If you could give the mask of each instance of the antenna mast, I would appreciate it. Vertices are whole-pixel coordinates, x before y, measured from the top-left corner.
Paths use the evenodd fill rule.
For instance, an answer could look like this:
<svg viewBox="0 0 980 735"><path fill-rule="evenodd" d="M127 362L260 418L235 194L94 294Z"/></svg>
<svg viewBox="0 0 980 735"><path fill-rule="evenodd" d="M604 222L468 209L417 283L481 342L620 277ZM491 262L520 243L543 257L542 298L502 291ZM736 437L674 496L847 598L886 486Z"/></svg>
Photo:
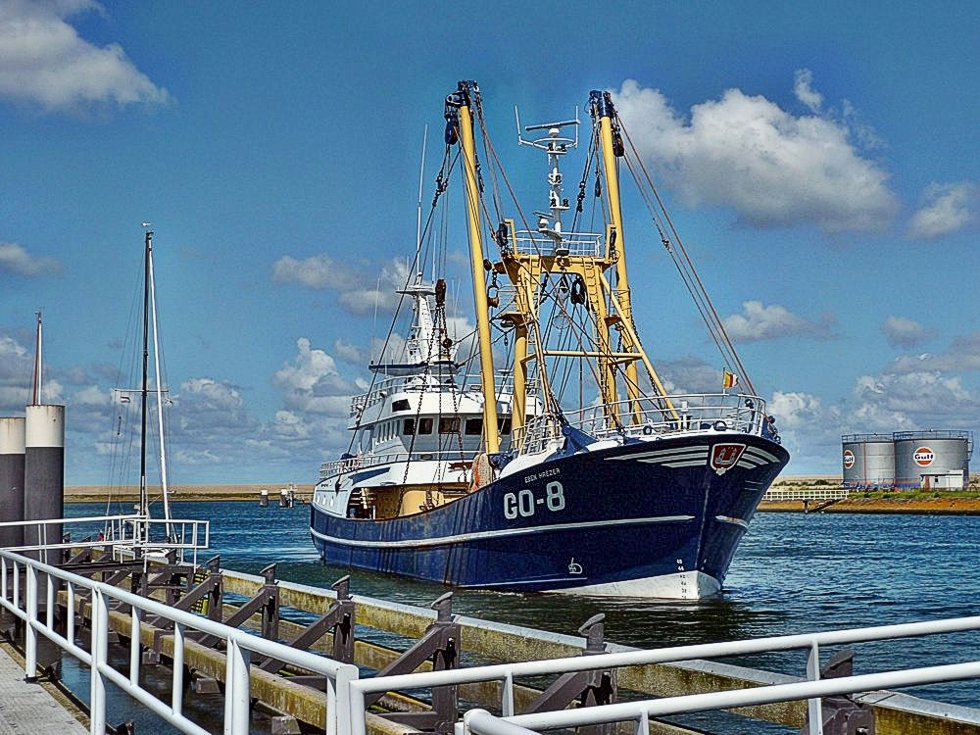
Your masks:
<svg viewBox="0 0 980 735"><path fill-rule="evenodd" d="M32 393L32 401L31 405L35 406L40 405L41 384L42 376L42 315L41 311L36 311L36 344L34 364L34 369Z"/></svg>

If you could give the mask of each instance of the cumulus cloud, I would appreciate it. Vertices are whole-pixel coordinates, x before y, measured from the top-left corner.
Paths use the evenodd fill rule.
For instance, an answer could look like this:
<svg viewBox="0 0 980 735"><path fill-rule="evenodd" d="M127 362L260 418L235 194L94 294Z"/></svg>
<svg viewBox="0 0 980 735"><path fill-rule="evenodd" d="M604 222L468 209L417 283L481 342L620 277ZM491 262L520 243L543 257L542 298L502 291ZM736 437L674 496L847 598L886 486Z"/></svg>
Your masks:
<svg viewBox="0 0 980 735"><path fill-rule="evenodd" d="M794 93L798 100L815 113L819 112L823 102L823 96L812 88L813 76L811 70L807 69L800 69L795 72L794 79Z"/></svg>
<svg viewBox="0 0 980 735"><path fill-rule="evenodd" d="M980 331L954 338L947 350L936 354L924 353L912 356L903 356L896 359L888 368L888 373L901 374L909 374L933 372L938 373L959 373L971 371L980 371Z"/></svg>
<svg viewBox="0 0 980 735"><path fill-rule="evenodd" d="M273 264L273 280L278 283L297 283L308 288L317 289L337 289L346 290L357 286L360 280L355 272L346 265L335 260L326 255L319 255L299 260L286 255Z"/></svg>
<svg viewBox="0 0 980 735"><path fill-rule="evenodd" d="M935 330L927 328L912 319L890 315L886 319L882 325L882 329L890 346L908 349L915 348L936 335Z"/></svg>
<svg viewBox="0 0 980 735"><path fill-rule="evenodd" d="M376 281L374 287L369 288L359 287L342 292L339 299L342 306L352 313L362 315L371 313L377 309L383 311L391 311L396 308L401 298L395 291L404 287L408 280L409 274L409 267L406 261L396 259L383 267L380 276ZM362 283L369 282L365 279Z"/></svg>
<svg viewBox="0 0 980 735"><path fill-rule="evenodd" d="M855 384L854 395L858 402L849 419L857 431L891 431L954 425L959 424L972 426L980 406L976 396L964 385L960 377L944 375L940 371L921 370L917 372L886 373L876 376L865 375L858 378Z"/></svg>
<svg viewBox="0 0 980 735"><path fill-rule="evenodd" d="M887 184L889 174L863 156L853 140L856 136L845 119L837 120L815 114L796 117L763 96L750 96L737 89L729 89L718 99L694 105L687 117L675 111L662 91L642 87L635 80L626 80L615 97L618 110L639 153L690 204L722 205L735 209L741 221L760 228L811 223L831 234L846 231L880 231L892 222L899 204ZM797 74L796 95L813 110L823 99L812 88L812 74Z"/></svg>
<svg viewBox="0 0 980 735"><path fill-rule="evenodd" d="M309 338L299 338L297 342L297 353L291 362L284 365L274 376L274 382L282 392L286 409L296 412L306 412L323 414L335 417L347 416L354 387L341 377L333 357L320 349L312 348Z"/></svg>
<svg viewBox="0 0 980 735"><path fill-rule="evenodd" d="M923 205L913 215L908 231L908 237L915 239L936 239L959 231L975 221L978 202L980 202L980 187L970 182L932 183L926 189L923 195Z"/></svg>
<svg viewBox="0 0 980 735"><path fill-rule="evenodd" d="M833 328L835 321L831 315L825 315L818 321L812 321L794 314L783 306L774 304L767 306L756 300L743 301L743 313L730 315L722 321L729 335L735 340L745 342L770 340L793 336L802 336L820 339L833 339Z"/></svg>
<svg viewBox="0 0 980 735"><path fill-rule="evenodd" d="M83 39L67 19L80 13L103 10L102 6L92 0L5 0L0 6L0 98L50 111L74 110L94 105L115 105L120 107L131 104L160 105L170 102L170 93L156 85L131 62L120 45L113 43L101 47Z"/></svg>
<svg viewBox="0 0 980 735"><path fill-rule="evenodd" d="M319 255L300 260L285 255L273 264L273 280L278 283L295 283L311 289L337 291L339 304L347 312L356 315L370 314L376 311L391 312L398 306L401 297L396 291L405 287L410 275L410 265L405 259L395 259L382 266L380 274L375 275L339 262L327 255Z"/></svg>
<svg viewBox="0 0 980 735"><path fill-rule="evenodd" d="M61 273L61 265L56 259L49 257L37 257L32 255L21 245L14 243L0 242L0 272L6 272L30 277L50 275L56 275Z"/></svg>

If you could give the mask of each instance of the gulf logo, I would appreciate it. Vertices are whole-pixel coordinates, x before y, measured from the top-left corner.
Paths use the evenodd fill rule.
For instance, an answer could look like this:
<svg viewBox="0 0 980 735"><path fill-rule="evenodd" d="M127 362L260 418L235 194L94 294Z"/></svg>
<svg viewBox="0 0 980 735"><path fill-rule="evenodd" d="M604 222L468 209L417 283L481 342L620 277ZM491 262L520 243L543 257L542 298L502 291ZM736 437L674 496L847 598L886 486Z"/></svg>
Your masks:
<svg viewBox="0 0 980 735"><path fill-rule="evenodd" d="M913 454L913 458L917 465L924 467L926 467L932 464L935 458L935 454L931 448L927 446L919 446Z"/></svg>
<svg viewBox="0 0 980 735"><path fill-rule="evenodd" d="M845 469L851 469L855 462L855 454L850 450L848 449L843 451L843 465Z"/></svg>

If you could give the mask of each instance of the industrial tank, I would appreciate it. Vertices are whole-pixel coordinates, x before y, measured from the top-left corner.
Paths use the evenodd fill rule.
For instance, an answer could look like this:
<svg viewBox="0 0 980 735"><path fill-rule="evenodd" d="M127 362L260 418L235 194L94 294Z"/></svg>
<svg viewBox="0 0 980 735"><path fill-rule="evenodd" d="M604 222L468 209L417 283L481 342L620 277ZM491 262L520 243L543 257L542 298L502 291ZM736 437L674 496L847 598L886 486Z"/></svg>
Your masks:
<svg viewBox="0 0 980 735"><path fill-rule="evenodd" d="M854 434L842 436L843 485L847 487L893 487L896 477L895 450L892 435L878 434Z"/></svg>
<svg viewBox="0 0 980 735"><path fill-rule="evenodd" d="M895 432L894 437L894 449L896 485L902 488L956 489L965 487L969 481L969 462L972 452L972 433L967 431L945 431L930 430L926 431Z"/></svg>

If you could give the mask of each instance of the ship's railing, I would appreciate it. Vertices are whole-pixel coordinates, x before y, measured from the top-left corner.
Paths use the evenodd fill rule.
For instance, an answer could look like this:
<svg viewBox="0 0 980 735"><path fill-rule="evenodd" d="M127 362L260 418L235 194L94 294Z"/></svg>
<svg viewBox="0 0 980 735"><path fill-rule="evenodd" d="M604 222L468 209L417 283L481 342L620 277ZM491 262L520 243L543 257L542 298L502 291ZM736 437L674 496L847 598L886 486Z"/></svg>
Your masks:
<svg viewBox="0 0 980 735"><path fill-rule="evenodd" d="M32 552L32 556L41 555L42 560L55 561L55 555L50 553L67 549L93 547L135 551L176 551L178 561L189 561L196 564L198 551L208 549L210 541L210 522L205 520L167 519L152 518L138 514L95 516L2 522L0 528L23 528L25 544L6 549L17 553ZM84 539L72 541L72 535Z"/></svg>
<svg viewBox="0 0 980 735"><path fill-rule="evenodd" d="M529 255L550 256L558 254L559 247L568 256L598 257L603 254L603 235L598 233L580 232L563 232L560 243L539 232L534 232L527 230L519 230L511 241L517 255Z"/></svg>
<svg viewBox="0 0 980 735"><path fill-rule="evenodd" d="M467 472L478 451L440 451L381 454L367 454L321 463L319 471L319 480L322 481L331 477L381 465L412 462L446 462L452 464L459 463L459 468L450 468L450 472L456 469ZM447 480L457 479L448 476Z"/></svg>
<svg viewBox="0 0 980 735"><path fill-rule="evenodd" d="M823 733L822 697L969 679L980 679L980 660L835 678L821 679L821 652L824 647L980 630L980 616L922 622L821 632L717 643L699 644L652 650L638 650L360 679L350 682L352 735L366 735L365 717L367 698L373 694L473 683L498 683L501 694L500 718L481 711L467 713L456 727L456 735L526 735L544 731L626 721L636 722L636 733L647 733L653 717L802 700L808 700L807 719L810 733ZM766 685L751 688L516 715L515 679L578 672L799 650L808 652L804 678L796 682ZM965 657L977 654L967 651Z"/></svg>
<svg viewBox="0 0 980 735"><path fill-rule="evenodd" d="M24 623L24 672L31 682L37 678L38 636L43 636L90 669L90 733L105 733L107 721L106 684L112 684L182 732L191 735L211 735L208 731L183 714L183 693L189 688L188 669L184 664L189 628L223 640L226 659L224 722L223 732L233 735L248 735L251 721L250 660L253 654L274 659L326 677L326 731L329 735L350 734L349 684L360 676L357 666L339 662L251 634L195 614L178 610L157 601L27 558L7 550L0 550L0 606ZM155 616L172 622L172 685L168 702L141 686L141 620ZM130 654L126 662L115 661L108 655L110 607L130 606ZM78 628L73 611L83 595L91 611L89 651L75 642L84 631ZM54 620L58 587L64 591L68 613L63 634Z"/></svg>
<svg viewBox="0 0 980 735"><path fill-rule="evenodd" d="M449 387L452 383L448 372L432 374L433 382L419 382L416 376L390 376L378 379L367 393L351 397L350 417L359 417L366 408L381 402L394 393L407 392L424 392L437 390L440 384ZM455 374L456 391L462 393L480 391L481 379L478 373L460 373ZM503 374L496 375L494 390L498 397L513 394L513 381L511 373ZM537 389L537 379L528 382L527 393L532 396ZM444 378L441 382L440 377Z"/></svg>
<svg viewBox="0 0 980 735"><path fill-rule="evenodd" d="M611 404L601 404L565 413L563 419L571 426L600 439L616 436L638 436L668 435L706 430L731 431L765 436L772 431L766 413L765 400L755 396L721 393L710 394L685 394L671 395L666 398L642 398L637 401L624 400ZM561 422L554 415L530 418L514 442L522 453L532 453L544 450L549 444L561 436Z"/></svg>

